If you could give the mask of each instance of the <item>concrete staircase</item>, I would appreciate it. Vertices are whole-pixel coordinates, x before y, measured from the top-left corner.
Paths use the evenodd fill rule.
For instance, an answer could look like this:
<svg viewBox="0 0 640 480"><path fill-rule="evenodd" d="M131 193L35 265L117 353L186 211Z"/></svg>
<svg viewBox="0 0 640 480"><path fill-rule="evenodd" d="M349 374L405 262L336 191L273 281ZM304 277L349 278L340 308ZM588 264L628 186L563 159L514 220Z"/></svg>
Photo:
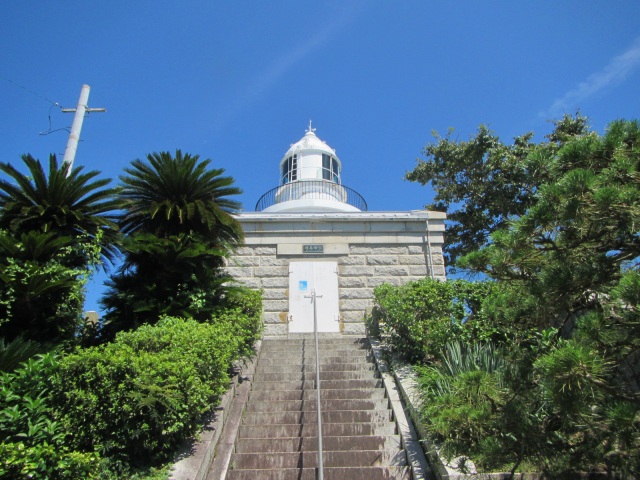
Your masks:
<svg viewBox="0 0 640 480"><path fill-rule="evenodd" d="M301 335L294 339L264 339L226 478L228 480L316 480L318 462L317 441L317 393L315 389L315 342L312 335ZM363 338L323 335L319 339L324 471L324 480L366 480L393 479L410 480L411 472L383 384L373 359L368 340Z"/></svg>

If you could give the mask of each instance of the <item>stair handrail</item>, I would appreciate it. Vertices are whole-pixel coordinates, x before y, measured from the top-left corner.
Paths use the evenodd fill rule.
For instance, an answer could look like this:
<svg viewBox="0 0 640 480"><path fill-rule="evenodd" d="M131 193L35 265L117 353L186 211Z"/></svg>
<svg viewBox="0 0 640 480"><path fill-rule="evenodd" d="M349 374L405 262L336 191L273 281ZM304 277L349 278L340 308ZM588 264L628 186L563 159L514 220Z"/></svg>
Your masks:
<svg viewBox="0 0 640 480"><path fill-rule="evenodd" d="M321 407L320 398L321 400L320 373L319 351L318 342L317 313L317 298L321 298L323 295L317 295L315 288L312 289L310 297L312 300L314 308L314 331L315 345L316 367L316 380L317 402L317 414L318 436L318 471L317 480L324 480L323 469L323 455L322 432Z"/></svg>

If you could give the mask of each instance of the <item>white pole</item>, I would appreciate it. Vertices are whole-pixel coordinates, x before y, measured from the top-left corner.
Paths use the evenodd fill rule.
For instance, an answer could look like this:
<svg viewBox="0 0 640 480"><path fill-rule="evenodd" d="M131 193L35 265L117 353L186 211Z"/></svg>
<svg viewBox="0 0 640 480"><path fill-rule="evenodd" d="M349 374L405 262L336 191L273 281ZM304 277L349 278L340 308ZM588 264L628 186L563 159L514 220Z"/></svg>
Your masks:
<svg viewBox="0 0 640 480"><path fill-rule="evenodd" d="M75 109L62 109L64 113L75 112L75 114L66 148L63 160L62 165L69 164L67 176L68 176L72 169L77 149L85 113L90 112L102 112L107 111L103 108L88 108L88 101L90 90L90 85L83 84L77 106Z"/></svg>
<svg viewBox="0 0 640 480"><path fill-rule="evenodd" d="M84 84L82 87L77 106L75 110L75 114L65 152L62 165L69 164L69 172L71 171L77 149L77 147L87 106L90 89L89 85Z"/></svg>
<svg viewBox="0 0 640 480"><path fill-rule="evenodd" d="M321 409L320 368L320 364L318 342L317 313L317 297L315 289L312 292L314 307L314 329L315 343L316 365L316 379L317 401L317 411L318 433L318 480L324 480L323 471L323 454L322 431Z"/></svg>
<svg viewBox="0 0 640 480"><path fill-rule="evenodd" d="M315 288L312 291L310 296L305 296L305 298L311 298L313 303L314 327L315 348L316 364L316 380L317 402L317 414L318 436L318 461L317 480L324 480L323 469L323 455L322 432L321 407L320 370L320 365L318 341L317 312L317 298L321 298L323 295L317 296Z"/></svg>

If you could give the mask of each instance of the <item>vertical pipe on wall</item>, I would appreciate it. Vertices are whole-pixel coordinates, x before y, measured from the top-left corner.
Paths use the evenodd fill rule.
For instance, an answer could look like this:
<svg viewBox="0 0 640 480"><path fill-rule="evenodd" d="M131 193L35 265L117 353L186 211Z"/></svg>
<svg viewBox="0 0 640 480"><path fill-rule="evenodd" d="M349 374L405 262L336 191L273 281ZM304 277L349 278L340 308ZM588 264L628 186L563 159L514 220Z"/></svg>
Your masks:
<svg viewBox="0 0 640 480"><path fill-rule="evenodd" d="M426 241L428 260L428 266L430 274L431 279L435 278L433 265L433 261L430 240L429 217L427 212L426 223Z"/></svg>

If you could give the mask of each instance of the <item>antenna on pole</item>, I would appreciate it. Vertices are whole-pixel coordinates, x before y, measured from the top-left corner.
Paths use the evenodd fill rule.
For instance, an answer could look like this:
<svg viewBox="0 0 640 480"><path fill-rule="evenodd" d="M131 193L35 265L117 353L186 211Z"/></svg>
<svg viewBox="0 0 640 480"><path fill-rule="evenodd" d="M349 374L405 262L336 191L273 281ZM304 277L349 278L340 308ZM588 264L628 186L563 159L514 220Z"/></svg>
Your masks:
<svg viewBox="0 0 640 480"><path fill-rule="evenodd" d="M75 114L70 133L64 156L62 165L69 164L67 176L70 174L73 164L79 140L85 113L98 112L105 112L106 108L90 108L87 106L90 89L90 86L85 84L82 87L77 107L74 109L67 109L63 108L62 112L66 113L75 112Z"/></svg>

